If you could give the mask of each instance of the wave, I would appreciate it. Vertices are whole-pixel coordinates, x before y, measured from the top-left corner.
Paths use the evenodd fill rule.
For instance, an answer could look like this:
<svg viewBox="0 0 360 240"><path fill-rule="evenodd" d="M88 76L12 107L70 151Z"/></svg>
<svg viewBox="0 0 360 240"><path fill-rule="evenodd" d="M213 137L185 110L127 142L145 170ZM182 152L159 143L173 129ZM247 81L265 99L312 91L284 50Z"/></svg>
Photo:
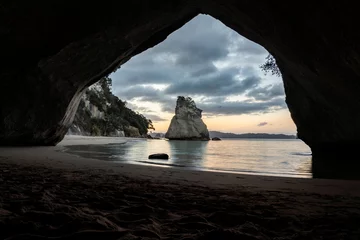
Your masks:
<svg viewBox="0 0 360 240"><path fill-rule="evenodd" d="M158 165L173 167L187 167L189 166L177 164L163 163L148 161L135 161L137 162L149 164Z"/></svg>
<svg viewBox="0 0 360 240"><path fill-rule="evenodd" d="M246 174L263 176L267 176L286 177L292 177L311 178L311 174L307 173L295 172L282 172L262 171L251 170L239 169L229 169L211 168L199 168L198 170L202 171L221 172L229 173L242 174Z"/></svg>

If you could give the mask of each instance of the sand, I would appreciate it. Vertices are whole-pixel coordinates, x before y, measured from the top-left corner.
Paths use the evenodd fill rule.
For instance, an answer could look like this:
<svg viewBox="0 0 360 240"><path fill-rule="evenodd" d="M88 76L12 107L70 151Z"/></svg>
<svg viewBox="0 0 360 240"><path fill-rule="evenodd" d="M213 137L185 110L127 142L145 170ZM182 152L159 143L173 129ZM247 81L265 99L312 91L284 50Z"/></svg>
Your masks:
<svg viewBox="0 0 360 240"><path fill-rule="evenodd" d="M83 158L62 152L63 147L69 144L99 144L128 141L125 138L68 137L56 147L0 148L0 239L173 239L360 239L360 181L287 178L197 171L150 166L123 164Z"/></svg>

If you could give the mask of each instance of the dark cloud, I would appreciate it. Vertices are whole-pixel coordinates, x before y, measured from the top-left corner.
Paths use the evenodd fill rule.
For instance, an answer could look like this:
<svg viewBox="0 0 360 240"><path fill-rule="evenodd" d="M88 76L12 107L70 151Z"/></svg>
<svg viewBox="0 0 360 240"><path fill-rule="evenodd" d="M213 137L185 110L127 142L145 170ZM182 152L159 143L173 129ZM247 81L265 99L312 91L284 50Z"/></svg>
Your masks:
<svg viewBox="0 0 360 240"><path fill-rule="evenodd" d="M232 52L236 52L241 54L260 55L265 54L268 52L263 47L243 37L239 37L239 35L235 32L231 32L231 34L230 35L233 40L232 43Z"/></svg>
<svg viewBox="0 0 360 240"><path fill-rule="evenodd" d="M258 87L251 90L246 94L247 97L251 97L255 99L256 100L264 101L272 99L280 96L284 96L284 88L281 82L278 84L270 85L263 87Z"/></svg>
<svg viewBox="0 0 360 240"><path fill-rule="evenodd" d="M264 126L268 124L268 122L260 122L260 123L256 125L259 127L260 127Z"/></svg>
<svg viewBox="0 0 360 240"><path fill-rule="evenodd" d="M184 78L197 78L208 74L217 72L219 70L214 66L214 62L224 59L229 55L229 46L232 40L229 36L230 30L224 27L222 23L208 16L201 15L188 23L182 28L170 35L165 41L158 45L133 58L119 69L113 76L114 82L114 88L125 86L132 86L138 84L152 83L161 84L166 83L170 84Z"/></svg>
<svg viewBox="0 0 360 240"><path fill-rule="evenodd" d="M162 72L157 69L153 68L155 69L147 69L143 70L135 69L124 69L119 71L123 71L122 74L127 76L126 78L122 79L119 80L121 81L114 81L115 86L116 85L124 86L143 84L157 84L168 83L172 81L171 75L169 75L165 72Z"/></svg>
<svg viewBox="0 0 360 240"><path fill-rule="evenodd" d="M116 95L123 99L130 100L137 98L152 99L157 101L158 100L162 100L164 96L163 92L153 87L149 86L133 86L131 87L126 87L116 92Z"/></svg>
<svg viewBox="0 0 360 240"><path fill-rule="evenodd" d="M216 28L220 30L223 26L219 21L215 21L210 17L202 15L191 21L172 35L168 36L168 41L165 41L164 44L159 45L159 51L170 53L176 55L176 64L183 66L192 68L195 66L203 66L226 57L228 55L229 51L228 47L231 41L227 33L216 32Z"/></svg>
<svg viewBox="0 0 360 240"><path fill-rule="evenodd" d="M195 81L190 79L177 82L173 84L166 88L164 92L168 94L187 95L185 94L194 95L217 96L223 96L243 93L250 88L257 86L260 82L261 79L259 77L251 76L244 79L239 80L237 76L239 70L231 68L226 70L220 71L216 74L206 77L202 77Z"/></svg>
<svg viewBox="0 0 360 240"><path fill-rule="evenodd" d="M226 40L221 38L217 40L215 39L210 39L213 41L199 42L191 42L181 47L180 52L174 52L178 54L177 55L176 63L180 65L187 66L202 65L207 62L209 63L213 61L218 60L227 56L228 52L229 51L218 43Z"/></svg>
<svg viewBox="0 0 360 240"><path fill-rule="evenodd" d="M205 112L210 115L236 115L256 113L267 113L276 111L287 107L283 98L277 98L270 101L264 102L253 102L249 101L233 102L227 102L207 104L200 103L196 105L200 108Z"/></svg>
<svg viewBox="0 0 360 240"><path fill-rule="evenodd" d="M145 117L152 120L152 122L154 122L167 121L167 119L162 118L157 115L153 114L144 114Z"/></svg>
<svg viewBox="0 0 360 240"><path fill-rule="evenodd" d="M241 101L234 101L232 102L226 101L226 97L222 96L217 96L215 97L204 97L200 98L200 101L196 101L199 108L203 110L204 114L208 116L215 115L237 115L255 113L263 113L272 112L281 109L286 108L285 100L281 97L274 98L268 101L255 102L250 99L248 99ZM163 112L174 113L176 102L176 96L171 97L165 94L161 91L150 87L135 86L124 89L121 93L119 91L117 95L121 96L127 100L137 99L146 102L150 102L159 103ZM151 112L132 104L131 108L137 111L144 112Z"/></svg>
<svg viewBox="0 0 360 240"><path fill-rule="evenodd" d="M116 95L126 100L138 100L146 102L158 103L162 105L163 111L168 111L171 109L173 110L170 112L173 112L176 104L176 96L172 97L164 94L163 91L154 88L149 86L135 86L131 87L128 87L118 91ZM139 109L138 105L135 109Z"/></svg>
<svg viewBox="0 0 360 240"><path fill-rule="evenodd" d="M226 96L222 96L210 97L204 97L204 96L199 98L199 102L200 102L204 104L221 103L226 101Z"/></svg>
<svg viewBox="0 0 360 240"><path fill-rule="evenodd" d="M210 66L205 66L202 68L191 73L191 77L199 77L210 74L210 73L214 73L218 71L216 67L212 64L208 65Z"/></svg>
<svg viewBox="0 0 360 240"><path fill-rule="evenodd" d="M204 110L204 115L224 115L245 114L263 112L270 112L286 107L283 97L284 92L281 84L276 84L264 86L262 74L258 66L264 61L267 54L266 50L241 36L225 26L220 22L208 16L200 15L169 36L165 41L133 58L112 75L113 83L113 90L119 98L129 101L143 101L160 104L162 111L174 113L177 95L195 97L198 107ZM230 102L225 99L230 96L239 95L249 98L238 102ZM166 88L160 91L150 84L161 84ZM152 115L152 112L134 105L137 110ZM148 118L155 120L156 115Z"/></svg>
<svg viewBox="0 0 360 240"><path fill-rule="evenodd" d="M255 69L253 68L255 67L249 66L244 66L246 67L241 67L240 70L240 74L243 76L256 76L258 75Z"/></svg>

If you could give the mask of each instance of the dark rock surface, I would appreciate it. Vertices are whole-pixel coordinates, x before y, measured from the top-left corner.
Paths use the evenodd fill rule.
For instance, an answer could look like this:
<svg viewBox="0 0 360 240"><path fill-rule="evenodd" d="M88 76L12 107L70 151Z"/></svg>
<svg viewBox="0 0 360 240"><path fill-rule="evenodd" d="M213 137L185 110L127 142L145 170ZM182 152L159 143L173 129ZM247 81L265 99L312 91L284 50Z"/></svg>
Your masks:
<svg viewBox="0 0 360 240"><path fill-rule="evenodd" d="M222 140L218 137L215 137L211 139L214 141L220 141Z"/></svg>
<svg viewBox="0 0 360 240"><path fill-rule="evenodd" d="M149 155L149 157L147 158L152 159L161 159L168 160L169 158L168 154L163 153L159 153L157 154L153 154Z"/></svg>
<svg viewBox="0 0 360 240"><path fill-rule="evenodd" d="M247 38L264 46L276 59L283 76L287 103L293 119L297 126L299 138L303 140L315 151L321 152L329 150L338 145L358 145L360 132L360 103L359 99L360 83L360 40L357 2L331 1L310 1L292 2L211 0L195 1L180 0L168 1L163 0L141 1L110 1L78 3L72 1L28 2L15 0L2 3L0 10L0 62L0 88L2 92L0 98L0 145L54 145L62 140L72 122L82 91L88 86L114 70L133 56L161 42L172 32L180 27L199 13L207 13L220 20L225 24Z"/></svg>

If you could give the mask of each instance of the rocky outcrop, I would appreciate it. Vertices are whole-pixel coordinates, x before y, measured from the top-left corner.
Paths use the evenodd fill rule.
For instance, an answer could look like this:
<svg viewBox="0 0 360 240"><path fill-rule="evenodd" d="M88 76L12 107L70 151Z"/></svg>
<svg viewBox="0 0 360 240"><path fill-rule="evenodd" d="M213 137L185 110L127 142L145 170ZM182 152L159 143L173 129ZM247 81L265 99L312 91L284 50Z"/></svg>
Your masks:
<svg viewBox="0 0 360 240"><path fill-rule="evenodd" d="M82 4L71 1L52 1L51 4L35 0L29 4L23 1L15 0L2 4L0 10L0 63L0 120L0 145L54 145L62 139L72 122L82 94L85 88L113 71L132 57L161 42L171 33L200 13L210 14L240 34L265 47L275 58L282 73L288 107L298 130L298 136L303 140L317 153L350 151L360 145L360 110L359 92L360 86L360 40L357 1L300 1L295 4L291 2L211 0L194 1L186 0L146 0L89 2Z"/></svg>
<svg viewBox="0 0 360 240"><path fill-rule="evenodd" d="M107 77L102 79L87 89L85 93L82 97L72 125L69 129L68 134L71 135L98 136L123 137L125 136L125 128L133 125L133 128L127 128L127 135L137 137L140 135L147 138L148 127L153 128L151 120L147 119L141 114L135 112L126 106L126 103L113 94L110 87L112 84L111 78Z"/></svg>
<svg viewBox="0 0 360 240"><path fill-rule="evenodd" d="M166 134L165 133L165 138L172 140L209 140L209 133L207 127L201 118L202 116L202 110L197 108L195 102L190 98L188 97L178 96L175 112L175 116L172 119L170 125Z"/></svg>

